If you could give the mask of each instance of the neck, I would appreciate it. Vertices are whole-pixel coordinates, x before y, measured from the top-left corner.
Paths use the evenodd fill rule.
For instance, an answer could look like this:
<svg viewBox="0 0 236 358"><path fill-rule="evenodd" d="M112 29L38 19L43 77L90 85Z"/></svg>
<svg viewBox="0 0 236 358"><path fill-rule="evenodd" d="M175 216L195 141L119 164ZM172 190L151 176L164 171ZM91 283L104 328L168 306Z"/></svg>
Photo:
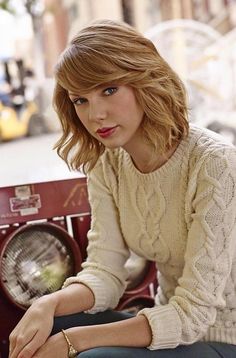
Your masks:
<svg viewBox="0 0 236 358"><path fill-rule="evenodd" d="M168 160L174 153L179 143L175 143L171 148L164 153L163 154L159 154L153 151L153 149L148 146L145 147L143 146L138 147L135 151L131 152L127 152L129 153L136 168L141 172L147 174L145 173L150 173L156 170L166 163Z"/></svg>

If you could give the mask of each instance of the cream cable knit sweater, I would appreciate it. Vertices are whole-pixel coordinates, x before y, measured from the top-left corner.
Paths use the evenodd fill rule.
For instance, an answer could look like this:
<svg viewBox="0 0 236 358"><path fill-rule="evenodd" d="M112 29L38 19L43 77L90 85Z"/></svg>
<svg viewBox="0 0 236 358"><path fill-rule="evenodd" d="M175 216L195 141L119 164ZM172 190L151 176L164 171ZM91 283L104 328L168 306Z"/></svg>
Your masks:
<svg viewBox="0 0 236 358"><path fill-rule="evenodd" d="M147 316L152 332L152 342L149 349L173 348L181 344L190 344L199 340L224 342L236 344L236 149L227 143L219 136L207 130L191 125L189 137L183 140L167 163L154 172L147 174L140 173L134 166L129 155L122 149L106 151L88 178L88 186L93 218L89 234L88 259L83 265L83 269L77 276L67 279L64 286L74 282L82 282L93 290L95 297L95 305L91 312L102 311L116 306L125 289L127 275L124 265L129 255L128 247L140 256L156 262L158 269L158 277L159 285L154 308L146 308L138 313Z"/></svg>

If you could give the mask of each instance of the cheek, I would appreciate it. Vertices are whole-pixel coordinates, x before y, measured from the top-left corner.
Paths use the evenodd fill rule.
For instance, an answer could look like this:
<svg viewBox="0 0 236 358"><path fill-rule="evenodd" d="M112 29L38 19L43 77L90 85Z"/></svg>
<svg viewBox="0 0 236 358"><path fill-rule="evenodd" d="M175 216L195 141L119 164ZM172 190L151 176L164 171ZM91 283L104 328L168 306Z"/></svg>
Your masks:
<svg viewBox="0 0 236 358"><path fill-rule="evenodd" d="M81 118L81 114L77 107L75 109L76 115L79 117L77 118Z"/></svg>
<svg viewBox="0 0 236 358"><path fill-rule="evenodd" d="M81 125L82 123L83 127L85 127L87 131L88 130L85 119L83 115L79 110L75 108L75 111L77 116L77 120L80 124Z"/></svg>
<svg viewBox="0 0 236 358"><path fill-rule="evenodd" d="M142 120L144 115L144 112L140 106L135 102L133 102L133 105L128 107L129 109L131 118L133 118L136 123L141 123Z"/></svg>
<svg viewBox="0 0 236 358"><path fill-rule="evenodd" d="M84 116L83 111L80 110L76 108L76 110L75 108L76 114L78 118L78 120L84 124L85 127L86 125L85 114Z"/></svg>
<svg viewBox="0 0 236 358"><path fill-rule="evenodd" d="M87 132L88 133L92 136L96 138L96 137L93 132L90 125L89 124L90 122L86 120L85 116L80 112L76 111L76 112L78 119L79 123L80 121L80 126L84 127L84 128Z"/></svg>

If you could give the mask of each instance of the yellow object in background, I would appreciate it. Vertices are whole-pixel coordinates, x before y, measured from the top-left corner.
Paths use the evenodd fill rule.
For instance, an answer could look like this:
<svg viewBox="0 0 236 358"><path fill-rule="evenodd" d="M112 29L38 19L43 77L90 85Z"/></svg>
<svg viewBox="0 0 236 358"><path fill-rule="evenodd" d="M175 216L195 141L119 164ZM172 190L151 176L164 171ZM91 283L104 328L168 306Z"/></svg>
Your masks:
<svg viewBox="0 0 236 358"><path fill-rule="evenodd" d="M33 102L26 103L23 107L18 110L14 109L14 107L10 107L3 105L0 101L0 141L5 141L10 140L21 137L38 135L46 132L43 116L39 114L37 104Z"/></svg>

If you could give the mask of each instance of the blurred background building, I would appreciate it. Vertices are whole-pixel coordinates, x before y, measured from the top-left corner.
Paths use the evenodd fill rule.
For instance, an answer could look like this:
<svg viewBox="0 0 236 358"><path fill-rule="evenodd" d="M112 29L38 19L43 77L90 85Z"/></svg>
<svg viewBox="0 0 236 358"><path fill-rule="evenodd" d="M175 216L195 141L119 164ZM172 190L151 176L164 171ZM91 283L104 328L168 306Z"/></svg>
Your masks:
<svg viewBox="0 0 236 358"><path fill-rule="evenodd" d="M190 119L226 135L236 144L236 0L0 0L0 113L3 113L1 109L1 99L6 106L14 98L15 119L11 121L11 128L24 121L18 116L22 111L19 107L19 97L25 106L25 117L32 115L32 107L26 107L29 103L38 105L34 113L34 126L29 129L30 120L25 120L25 128L17 133L32 134L39 134L47 132L58 132L60 127L51 105L53 90L53 69L59 55L66 46L69 40L84 26L92 20L103 18L122 20L132 25L152 40L161 54L177 72L185 83L189 94ZM6 117L4 124L0 117L0 142L2 130L1 125L7 126Z"/></svg>
<svg viewBox="0 0 236 358"><path fill-rule="evenodd" d="M93 19L104 18L122 20L134 26L139 30L144 33L149 29L159 23L167 20L176 19L192 19L208 25L222 34L225 34L236 27L236 0L98 0L44 0L45 11L43 21L44 24L45 46L47 56L45 64L47 74L51 75L53 66L59 53L65 47L68 38L72 37L80 28Z"/></svg>
<svg viewBox="0 0 236 358"><path fill-rule="evenodd" d="M104 18L123 20L134 26L139 30L144 33L152 27L161 22L173 19L192 19L208 25L222 34L226 34L236 27L236 0L98 0L2 0L0 3L0 8L7 9L8 13L1 11L0 20L1 32L0 59L5 51L15 44L15 50L11 50L17 57L26 56L28 63L32 62L33 56L33 43L35 39L36 32L42 32L42 45L44 57L44 68L46 76L51 76L53 67L59 54L64 48L69 38L75 34L79 29L93 19ZM5 29L11 27L11 31ZM10 25L14 21L14 26Z"/></svg>

